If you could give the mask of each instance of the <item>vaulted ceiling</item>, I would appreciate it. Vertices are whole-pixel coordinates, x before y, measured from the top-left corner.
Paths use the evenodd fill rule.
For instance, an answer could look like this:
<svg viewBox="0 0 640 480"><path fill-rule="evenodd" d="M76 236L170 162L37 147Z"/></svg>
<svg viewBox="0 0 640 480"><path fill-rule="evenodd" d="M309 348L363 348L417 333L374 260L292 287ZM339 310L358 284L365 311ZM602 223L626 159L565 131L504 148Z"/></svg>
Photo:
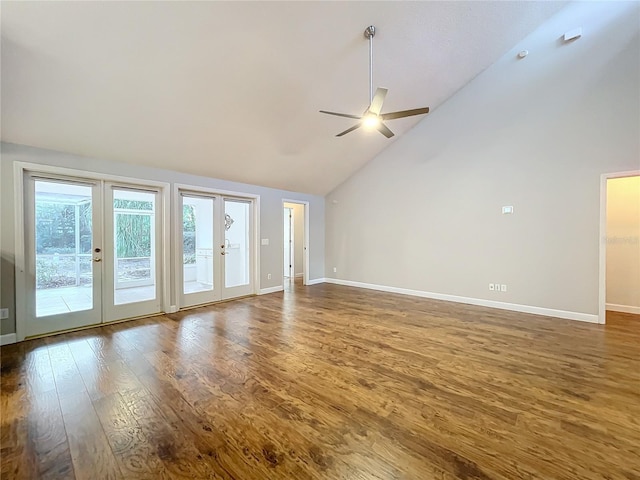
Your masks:
<svg viewBox="0 0 640 480"><path fill-rule="evenodd" d="M374 85L389 88L384 111L430 106L435 116L438 106L563 6L565 2L529 1L407 2L2 2L2 31L2 141L308 193L326 194L418 122L431 120L428 116L389 121L388 125L397 135L391 139L361 129L338 139L334 135L352 125L352 120L321 115L319 109L361 114L368 105L368 44L362 33L370 23L377 27L374 43Z"/></svg>

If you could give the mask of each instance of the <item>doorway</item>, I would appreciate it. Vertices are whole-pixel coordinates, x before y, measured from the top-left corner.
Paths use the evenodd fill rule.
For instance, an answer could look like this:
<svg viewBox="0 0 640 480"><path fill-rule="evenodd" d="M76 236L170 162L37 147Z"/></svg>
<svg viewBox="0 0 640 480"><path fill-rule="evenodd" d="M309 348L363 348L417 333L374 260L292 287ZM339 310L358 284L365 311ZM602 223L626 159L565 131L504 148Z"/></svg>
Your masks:
<svg viewBox="0 0 640 480"><path fill-rule="evenodd" d="M182 219L182 233L180 241L182 278L180 307L194 306L247 295L255 293L254 278L253 272L255 263L254 210L255 203L253 199L212 194L186 190L179 190L179 209Z"/></svg>
<svg viewBox="0 0 640 480"><path fill-rule="evenodd" d="M25 325L24 336L35 336L160 312L162 300L161 262L159 253L162 249L162 205L159 188L131 185L95 179L25 172L23 179L25 294Z"/></svg>
<svg viewBox="0 0 640 480"><path fill-rule="evenodd" d="M284 242L283 246L284 254L283 274L285 283L295 277L295 238L294 215L294 208L286 206L284 208Z"/></svg>
<svg viewBox="0 0 640 480"><path fill-rule="evenodd" d="M308 240L307 236L308 226L308 203L289 200L283 200L283 277L285 286L298 282L305 286L308 282Z"/></svg>
<svg viewBox="0 0 640 480"><path fill-rule="evenodd" d="M599 297L599 323L605 323L608 314L625 315L640 318L640 171L601 175L601 216L600 227L601 235Z"/></svg>

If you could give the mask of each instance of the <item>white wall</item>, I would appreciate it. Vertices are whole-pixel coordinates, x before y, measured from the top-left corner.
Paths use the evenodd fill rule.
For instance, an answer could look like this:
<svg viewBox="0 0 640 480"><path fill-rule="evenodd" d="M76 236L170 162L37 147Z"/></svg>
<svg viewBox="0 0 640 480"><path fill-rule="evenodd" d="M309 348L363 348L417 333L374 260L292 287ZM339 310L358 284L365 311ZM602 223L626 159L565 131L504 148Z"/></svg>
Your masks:
<svg viewBox="0 0 640 480"><path fill-rule="evenodd" d="M260 289L283 285L282 268L282 249L283 239L282 216L282 199L286 198L309 202L310 228L309 236L310 279L322 278L324 274L324 201L322 197L221 180L158 169L78 156L59 152L6 143L1 143L0 175L1 218L0 233L0 281L0 306L10 309L10 318L0 323L0 334L15 333L14 244L14 221L13 172L14 162L18 161L57 166L100 173L118 175L135 178L199 186L237 192L260 195L260 238L269 238L269 246L260 246ZM172 304L175 304L175 293L172 280ZM170 253L175 256L173 244ZM271 281L267 279L268 273L272 275Z"/></svg>
<svg viewBox="0 0 640 480"><path fill-rule="evenodd" d="M640 313L640 176L620 178L607 180L606 269L606 297L607 309Z"/></svg>
<svg viewBox="0 0 640 480"><path fill-rule="evenodd" d="M601 173L634 170L640 166L640 65L639 8L638 2L578 2L569 5L516 46L367 165L326 197L326 276L344 280L587 314L590 318L598 313L599 217ZM564 32L582 26L583 37L567 44L560 40ZM489 292L488 283L507 284L508 292ZM501 215L502 205L514 205L513 215ZM527 58L517 59L518 51L529 50Z"/></svg>

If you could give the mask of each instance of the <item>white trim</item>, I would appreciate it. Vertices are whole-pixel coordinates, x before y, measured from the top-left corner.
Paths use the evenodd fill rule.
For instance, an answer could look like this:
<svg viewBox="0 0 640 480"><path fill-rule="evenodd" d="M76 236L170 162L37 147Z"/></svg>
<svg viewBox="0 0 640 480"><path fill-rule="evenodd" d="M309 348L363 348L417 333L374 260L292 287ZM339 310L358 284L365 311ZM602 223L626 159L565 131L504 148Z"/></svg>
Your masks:
<svg viewBox="0 0 640 480"><path fill-rule="evenodd" d="M253 230L254 234L253 245L253 266L252 270L253 278L254 294L258 293L261 285L260 268L261 263L260 258L261 249L260 223L261 198L259 194L252 197L253 199L253 223L254 221Z"/></svg>
<svg viewBox="0 0 640 480"><path fill-rule="evenodd" d="M183 232L180 226L182 219L182 212L179 210L183 207L178 186L173 184L171 193L173 221L172 239L173 251L173 275L172 279L174 283L174 296L172 299L173 305L169 308L175 308L175 311L179 311L182 306L183 272L182 242ZM165 313L173 313L166 310Z"/></svg>
<svg viewBox="0 0 640 480"><path fill-rule="evenodd" d="M640 175L640 170L609 173L601 174L600 185L600 214L599 237L599 275L598 284L599 288L598 295L599 300L598 323L603 324L606 322L606 248L607 244L606 233L606 224L607 218L606 213L607 207L606 203L607 195L607 179L630 177Z"/></svg>
<svg viewBox="0 0 640 480"><path fill-rule="evenodd" d="M327 282L327 279L325 278L320 278L316 279L312 279L307 281L306 285L311 286L309 285L314 285Z"/></svg>
<svg viewBox="0 0 640 480"><path fill-rule="evenodd" d="M16 343L17 341L17 335L16 333L12 333L10 334L0 335L0 346L3 346Z"/></svg>
<svg viewBox="0 0 640 480"><path fill-rule="evenodd" d="M187 192L198 193L204 193L214 195L228 196L237 197L243 199L256 199L260 198L260 194L255 194L236 191L227 190L215 188L189 184L175 183L174 185L177 190L187 190Z"/></svg>
<svg viewBox="0 0 640 480"><path fill-rule="evenodd" d="M16 299L15 310L16 336L18 341L23 341L26 336L26 286L25 263L25 254L24 239L25 235L24 214L24 173L26 169L25 164L18 162L14 162L14 242L15 276L15 295Z"/></svg>
<svg viewBox="0 0 640 480"><path fill-rule="evenodd" d="M262 295L283 291L284 289L283 285L261 289L260 288L258 295Z"/></svg>
<svg viewBox="0 0 640 480"><path fill-rule="evenodd" d="M541 315L594 323L598 323L598 317L597 315L532 306L502 302L445 294L436 293L409 289L344 280L330 278L326 278L324 282L328 283L382 291L387 292L420 297L454 302L520 312Z"/></svg>
<svg viewBox="0 0 640 480"><path fill-rule="evenodd" d="M632 306L616 304L606 303L606 310L611 311L640 315L640 307L636 306Z"/></svg>
<svg viewBox="0 0 640 480"><path fill-rule="evenodd" d="M163 312L166 313L174 313L178 312L179 309L178 309L177 305L169 305L167 309Z"/></svg>
<svg viewBox="0 0 640 480"><path fill-rule="evenodd" d="M294 277L296 278L303 277L304 274L302 273L297 273L299 274L295 274Z"/></svg>
<svg viewBox="0 0 640 480"><path fill-rule="evenodd" d="M161 276L162 285L161 289L162 293L161 311L165 312L169 309L172 302L171 296L171 279L172 275L171 264L171 250L172 246L171 229L171 191L170 184L167 183L160 193L162 213L161 217L162 221L161 233L162 237L162 247Z"/></svg>
<svg viewBox="0 0 640 480"><path fill-rule="evenodd" d="M135 185L143 187L152 187L160 189L164 189L170 186L170 183L166 182L151 180L147 180L134 177L127 177L123 176L89 171L48 165L43 164L15 161L13 167L23 170L54 175L60 175L76 177L80 177L86 179L111 182L123 182L130 185Z"/></svg>

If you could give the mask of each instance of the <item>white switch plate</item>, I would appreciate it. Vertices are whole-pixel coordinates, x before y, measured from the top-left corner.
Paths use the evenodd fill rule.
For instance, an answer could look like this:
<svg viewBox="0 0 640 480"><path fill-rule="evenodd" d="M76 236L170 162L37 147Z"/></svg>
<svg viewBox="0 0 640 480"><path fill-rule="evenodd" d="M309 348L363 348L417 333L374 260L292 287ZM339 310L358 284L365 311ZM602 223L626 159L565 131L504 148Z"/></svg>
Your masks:
<svg viewBox="0 0 640 480"><path fill-rule="evenodd" d="M9 318L9 309L7 308L3 308L1 309L0 310L0 319L5 319Z"/></svg>
<svg viewBox="0 0 640 480"><path fill-rule="evenodd" d="M492 283L489 284L489 289L490 291L494 291L495 289L495 285Z"/></svg>
<svg viewBox="0 0 640 480"><path fill-rule="evenodd" d="M564 41L567 42L581 37L582 35L582 30L580 27L569 31L564 34Z"/></svg>
<svg viewBox="0 0 640 480"><path fill-rule="evenodd" d="M269 240L268 238L265 238L261 239L261 245L266 246L270 245L269 244Z"/></svg>
<svg viewBox="0 0 640 480"><path fill-rule="evenodd" d="M272 277L273 276L269 273L267 276L267 278L269 281Z"/></svg>
<svg viewBox="0 0 640 480"><path fill-rule="evenodd" d="M500 287L500 291L503 292L507 292L507 285L503 284L501 284Z"/></svg>
<svg viewBox="0 0 640 480"><path fill-rule="evenodd" d="M502 214L512 214L513 212L513 206L503 206L502 209Z"/></svg>
<svg viewBox="0 0 640 480"><path fill-rule="evenodd" d="M337 268L335 267L333 267L333 273L336 273L337 272Z"/></svg>

